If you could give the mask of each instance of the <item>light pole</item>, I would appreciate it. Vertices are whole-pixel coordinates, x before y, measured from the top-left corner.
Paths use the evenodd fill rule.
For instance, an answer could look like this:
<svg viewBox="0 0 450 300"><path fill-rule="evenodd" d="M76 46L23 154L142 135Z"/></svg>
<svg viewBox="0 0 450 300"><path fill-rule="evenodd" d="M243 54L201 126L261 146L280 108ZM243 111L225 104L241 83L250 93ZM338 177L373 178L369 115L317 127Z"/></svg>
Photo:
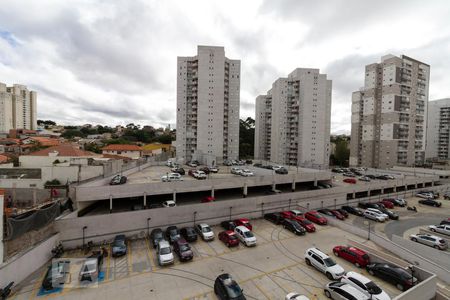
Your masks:
<svg viewBox="0 0 450 300"><path fill-rule="evenodd" d="M149 226L149 222L151 219L151 217L150 217L148 218L147 219L147 233L149 237L150 235Z"/></svg>
<svg viewBox="0 0 450 300"><path fill-rule="evenodd" d="M232 210L232 206L230 206L229 209L229 219L231 222Z"/></svg>
<svg viewBox="0 0 450 300"><path fill-rule="evenodd" d="M195 226L196 220L197 211L194 211L193 215L194 213L194 219L193 222Z"/></svg>
<svg viewBox="0 0 450 300"><path fill-rule="evenodd" d="M291 207L291 203L292 199L289 199L289 205L288 209L289 211Z"/></svg>
<svg viewBox="0 0 450 300"><path fill-rule="evenodd" d="M261 203L261 208L262 216L264 216L264 202Z"/></svg>
<svg viewBox="0 0 450 300"><path fill-rule="evenodd" d="M85 226L82 228L83 236L82 236L83 250L85 247L85 231L87 228L87 226Z"/></svg>

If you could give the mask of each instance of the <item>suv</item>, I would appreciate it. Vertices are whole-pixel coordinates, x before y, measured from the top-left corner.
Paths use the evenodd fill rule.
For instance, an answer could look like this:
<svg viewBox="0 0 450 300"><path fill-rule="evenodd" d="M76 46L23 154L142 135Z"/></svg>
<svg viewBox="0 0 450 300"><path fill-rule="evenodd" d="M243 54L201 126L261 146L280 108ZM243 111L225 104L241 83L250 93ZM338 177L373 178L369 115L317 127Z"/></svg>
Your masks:
<svg viewBox="0 0 450 300"><path fill-rule="evenodd" d="M118 235L116 236L115 236L112 247L112 256L115 257L125 255L127 252L126 239L125 235Z"/></svg>
<svg viewBox="0 0 450 300"><path fill-rule="evenodd" d="M392 264L384 263L375 263L367 266L366 268L369 273L373 276L377 276L390 283L395 285L399 290L403 291L408 289L417 283L417 278L413 277L410 272L402 268Z"/></svg>
<svg viewBox="0 0 450 300"><path fill-rule="evenodd" d="M364 294L371 299L376 300L389 300L391 299L386 292L385 292L377 285L372 281L366 277L358 273L354 272L348 272L341 278L341 282L346 283L352 286Z"/></svg>
<svg viewBox="0 0 450 300"><path fill-rule="evenodd" d="M161 228L156 228L152 230L150 235L150 239L152 243L154 248L156 248L159 242L159 241L164 240L164 234Z"/></svg>
<svg viewBox="0 0 450 300"><path fill-rule="evenodd" d="M173 247L174 251L178 256L180 260L181 261L185 261L192 260L193 258L193 253L189 245L185 239L183 238L179 238L176 242L175 240Z"/></svg>
<svg viewBox="0 0 450 300"><path fill-rule="evenodd" d="M317 248L308 248L305 253L305 261L307 265L311 266L311 265L326 275L328 279L333 280L338 280L343 276L345 272L343 268L339 265L335 263L333 259L321 251Z"/></svg>
<svg viewBox="0 0 450 300"><path fill-rule="evenodd" d="M215 281L214 286L214 292L220 300L244 300L246 299L243 293L243 291L237 283L232 279L231 275L226 273L218 276Z"/></svg>
<svg viewBox="0 0 450 300"><path fill-rule="evenodd" d="M354 300L364 300L371 299L351 285L343 282L330 282L325 286L324 291L325 295L329 298L331 299Z"/></svg>
<svg viewBox="0 0 450 300"><path fill-rule="evenodd" d="M250 246L256 246L256 238L253 234L247 227L243 226L237 226L234 230L234 231L241 242L245 244L243 245Z"/></svg>
<svg viewBox="0 0 450 300"><path fill-rule="evenodd" d="M340 246L336 246L333 248L333 252L335 256L340 257L352 263L357 267L364 267L369 264L370 264L370 259L366 252L362 250L355 247Z"/></svg>
<svg viewBox="0 0 450 300"><path fill-rule="evenodd" d="M180 174L178 173L168 173L167 175L163 175L161 178L162 182L181 181L183 180Z"/></svg>
<svg viewBox="0 0 450 300"><path fill-rule="evenodd" d="M174 258L171 247L167 241L163 240L158 243L157 252L157 256L159 265L163 266L164 265L173 264L174 262Z"/></svg>
<svg viewBox="0 0 450 300"><path fill-rule="evenodd" d="M411 241L417 242L435 248L435 249L444 250L448 248L448 242L443 239L437 236L426 234L418 234L414 235L415 234L411 235L410 236Z"/></svg>
<svg viewBox="0 0 450 300"><path fill-rule="evenodd" d="M197 232L202 238L205 241L210 241L214 239L214 233L210 227L210 226L204 223L203 223L195 225L195 228Z"/></svg>
<svg viewBox="0 0 450 300"><path fill-rule="evenodd" d="M381 214L377 212L373 211L370 209L366 209L364 212L364 217L370 219L380 222L384 222L386 220L386 216L385 214Z"/></svg>
<svg viewBox="0 0 450 300"><path fill-rule="evenodd" d="M178 230L177 226L170 226L166 228L165 235L167 239L171 244L173 243L181 237L180 235L180 231Z"/></svg>
<svg viewBox="0 0 450 300"><path fill-rule="evenodd" d="M180 230L181 237L182 236L186 241L191 242L193 242L197 240L198 237L196 232L194 228L192 227L185 227Z"/></svg>
<svg viewBox="0 0 450 300"><path fill-rule="evenodd" d="M433 232L437 232L442 234L450 236L450 225L430 225L429 228L429 230Z"/></svg>

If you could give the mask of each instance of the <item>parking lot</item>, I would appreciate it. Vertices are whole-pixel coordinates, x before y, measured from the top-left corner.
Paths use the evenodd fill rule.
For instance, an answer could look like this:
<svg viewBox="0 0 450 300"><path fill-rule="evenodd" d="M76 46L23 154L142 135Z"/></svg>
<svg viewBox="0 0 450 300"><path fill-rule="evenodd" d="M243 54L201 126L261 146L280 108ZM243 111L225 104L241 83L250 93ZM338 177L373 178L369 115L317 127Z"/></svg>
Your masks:
<svg viewBox="0 0 450 300"><path fill-rule="evenodd" d="M147 239L137 239L128 242L128 254L119 258L106 257L101 270L104 278L97 286L70 289L71 281L77 281L77 273L70 276L63 289L55 293L47 295L38 295L40 287L46 268L43 268L31 276L27 282L12 299L45 299L49 298L68 299L196 299L216 299L213 290L214 279L221 273L230 273L240 285L248 299L282 299L288 293L294 291L304 294L312 299L327 299L323 293L323 286L329 282L325 275L306 265L303 256L306 249L315 246L329 254L334 245L346 244L347 237L364 242L359 238L332 226L318 227L316 233L309 233L304 236L296 236L292 233L267 221L259 219L253 220L254 232L257 238L257 246L250 248L240 245L235 248L227 248L217 237L221 228L213 227L217 238L211 242L198 241L191 244L194 254L193 262L180 263L177 258L173 266L163 267L158 266L154 250ZM395 287L376 278L371 278L377 283L390 295L394 296L400 293ZM364 270L358 269L343 259L335 258L337 262L343 266L346 271L360 271L364 276L372 277ZM79 249L65 253L66 258L79 258L85 256Z"/></svg>

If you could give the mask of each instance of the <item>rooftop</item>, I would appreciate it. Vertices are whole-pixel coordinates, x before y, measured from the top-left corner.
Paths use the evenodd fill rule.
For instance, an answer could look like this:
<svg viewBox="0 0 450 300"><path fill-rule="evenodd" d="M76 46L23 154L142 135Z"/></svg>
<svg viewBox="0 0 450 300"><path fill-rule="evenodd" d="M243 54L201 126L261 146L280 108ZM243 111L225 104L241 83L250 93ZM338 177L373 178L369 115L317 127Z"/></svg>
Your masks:
<svg viewBox="0 0 450 300"><path fill-rule="evenodd" d="M103 151L142 151L142 148L136 145L130 144L111 144L107 146L102 148Z"/></svg>
<svg viewBox="0 0 450 300"><path fill-rule="evenodd" d="M97 154L79 149L78 146L77 146L70 144L62 144L62 145L50 147L45 149L41 150L28 154L30 156L51 156L49 155L53 154L56 156L80 157L89 157L96 156Z"/></svg>

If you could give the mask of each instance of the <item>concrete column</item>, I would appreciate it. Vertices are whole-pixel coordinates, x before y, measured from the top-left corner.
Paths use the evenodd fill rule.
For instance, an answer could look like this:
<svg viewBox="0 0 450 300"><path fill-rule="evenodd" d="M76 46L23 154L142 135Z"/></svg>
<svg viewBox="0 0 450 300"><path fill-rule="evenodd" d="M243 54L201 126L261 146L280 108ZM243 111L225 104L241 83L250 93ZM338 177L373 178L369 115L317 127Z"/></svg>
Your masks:
<svg viewBox="0 0 450 300"><path fill-rule="evenodd" d="M33 201L33 205L36 206L37 204L37 192L36 188L33 188L33 195L32 193Z"/></svg>
<svg viewBox="0 0 450 300"><path fill-rule="evenodd" d="M113 205L113 199L111 194L110 196L110 213L112 213Z"/></svg>
<svg viewBox="0 0 450 300"><path fill-rule="evenodd" d="M272 185L272 190L275 190L276 188L276 184L274 181Z"/></svg>
<svg viewBox="0 0 450 300"><path fill-rule="evenodd" d="M397 186L394 186L394 187L393 191L396 192L397 192Z"/></svg>
<svg viewBox="0 0 450 300"><path fill-rule="evenodd" d="M174 190L173 195L173 201L177 202L176 201L176 190Z"/></svg>
<svg viewBox="0 0 450 300"><path fill-rule="evenodd" d="M243 192L243 197L245 198L246 197L248 192L247 183L244 183Z"/></svg>
<svg viewBox="0 0 450 300"><path fill-rule="evenodd" d="M211 192L211 197L215 197L215 191L214 187L212 187Z"/></svg>
<svg viewBox="0 0 450 300"><path fill-rule="evenodd" d="M354 191L352 194L352 199L356 199L356 194Z"/></svg>
<svg viewBox="0 0 450 300"><path fill-rule="evenodd" d="M371 195L371 190L369 188L368 193L368 197L372 196Z"/></svg>
<svg viewBox="0 0 450 300"><path fill-rule="evenodd" d="M143 200L143 205L145 210L147 207L147 197L146 199L147 195L144 191Z"/></svg>
<svg viewBox="0 0 450 300"><path fill-rule="evenodd" d="M381 190L381 194L384 194L384 187L382 187Z"/></svg>
<svg viewBox="0 0 450 300"><path fill-rule="evenodd" d="M293 192L294 192L296 188L296 185L295 178L292 183L292 189L291 187L292 191Z"/></svg>

